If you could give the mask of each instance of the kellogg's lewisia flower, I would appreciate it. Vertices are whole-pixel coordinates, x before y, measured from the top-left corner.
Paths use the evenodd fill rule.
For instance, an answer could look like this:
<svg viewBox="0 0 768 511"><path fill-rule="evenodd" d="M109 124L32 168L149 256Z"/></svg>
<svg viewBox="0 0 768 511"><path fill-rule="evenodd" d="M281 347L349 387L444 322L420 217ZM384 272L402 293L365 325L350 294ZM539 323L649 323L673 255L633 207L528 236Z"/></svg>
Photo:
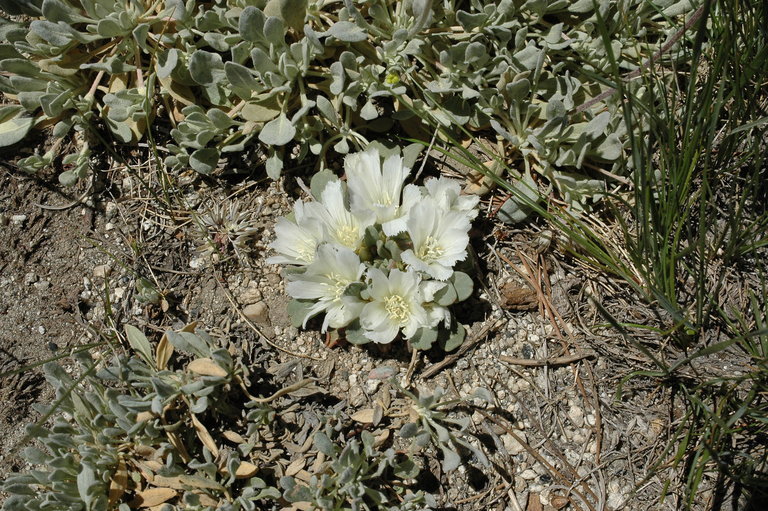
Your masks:
<svg viewBox="0 0 768 511"><path fill-rule="evenodd" d="M462 196L459 182L446 178L428 179L423 187L404 183L410 172L399 155L389 156L383 162L375 147L364 152L348 155L344 163L347 179L346 188L340 180L330 180L311 202L296 202L292 219L280 218L275 226L276 240L269 246L279 254L269 258L266 262L292 265L286 288L289 295L300 302L291 312L294 323L306 326L308 319L325 312L321 330L344 328L346 337L352 342L390 343L400 334L425 350L438 336L421 335L414 337L420 330L438 329L461 342L454 320L448 306L472 293L471 277L455 275L454 266L467 257L470 223L477 214L478 197ZM449 344L444 335L440 343Z"/></svg>
<svg viewBox="0 0 768 511"><path fill-rule="evenodd" d="M400 156L391 154L382 164L378 151L374 148L370 148L364 152L349 155L345 158L344 167L350 192L351 211L360 213L373 212L376 217L376 222L382 225L382 229L386 235L393 236L405 230L407 217L410 207L418 201L421 195L417 187L410 185L403 190L404 181L410 172L409 168L405 167ZM403 195L401 204L401 191Z"/></svg>
<svg viewBox="0 0 768 511"><path fill-rule="evenodd" d="M268 246L279 253L265 260L269 264L288 264L302 266L309 264L314 261L318 245L324 241L325 233L317 214L317 204L306 204L298 200L294 206L294 222L284 217L279 218L275 226L276 239Z"/></svg>
<svg viewBox="0 0 768 511"><path fill-rule="evenodd" d="M372 283L369 289L372 301L365 305L360 314L360 322L365 331L364 335L373 341L379 343L390 343L402 328L405 338L411 338L419 327L429 326L430 318L422 304L423 298L420 287L421 279L415 271L404 272L393 268L387 277L379 268L370 268L367 273Z"/></svg>
<svg viewBox="0 0 768 511"><path fill-rule="evenodd" d="M304 328L309 319L322 311L326 312L321 331L325 332L329 326L333 328L342 328L357 318L364 304L358 297L345 295L348 285L359 281L365 269L356 254L348 248L330 244L319 246L316 259L306 269L305 273L289 276L290 281L286 287L287 293L294 298L317 300L303 319Z"/></svg>
<svg viewBox="0 0 768 511"><path fill-rule="evenodd" d="M440 207L436 201L430 197L426 197L411 209L407 224L407 230L413 244L413 249L406 250L401 256L403 261L415 269L426 273L437 280L447 280L453 272L453 267L457 262L465 259L467 255L466 249L469 241L468 232L470 224L466 215L459 211L446 210Z"/></svg>
<svg viewBox="0 0 768 511"><path fill-rule="evenodd" d="M326 231L328 241L334 242L354 250L359 249L367 227L375 223L374 211L358 211L354 214L346 210L341 181L332 181L327 184L321 194L322 207L316 209L317 213Z"/></svg>

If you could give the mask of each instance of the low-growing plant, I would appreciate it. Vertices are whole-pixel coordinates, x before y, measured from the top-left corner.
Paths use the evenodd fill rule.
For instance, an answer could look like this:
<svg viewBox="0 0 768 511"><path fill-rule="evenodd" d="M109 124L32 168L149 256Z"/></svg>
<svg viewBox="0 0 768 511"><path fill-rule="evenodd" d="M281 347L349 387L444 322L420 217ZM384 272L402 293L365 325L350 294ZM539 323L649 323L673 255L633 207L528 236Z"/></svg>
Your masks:
<svg viewBox="0 0 768 511"><path fill-rule="evenodd" d="M28 437L39 443L24 450L24 458L33 465L29 471L10 474L0 488L9 495L1 508L5 511L36 511L41 509L126 511L138 508L194 511L283 509L287 501L325 510L422 510L436 505L433 497L422 491L414 491L409 483L421 471L410 454L386 448L366 430L356 439L346 440L346 432L333 410L310 414L313 427L294 434L313 437L315 449L303 455L316 460L301 476L285 475L292 455L282 443L290 437L292 425L281 419L282 403L295 401L314 392L307 378L283 387L263 398L251 395L259 376L202 331L195 332L193 323L179 332L167 331L155 346L137 329L126 325L126 336L133 354L116 356L111 363L87 350L76 353L76 366L70 370L52 362L45 365L45 375L57 392L53 405L38 407L45 417L55 416L51 425L36 424L28 427Z"/></svg>
<svg viewBox="0 0 768 511"><path fill-rule="evenodd" d="M253 212L243 208L236 202L230 202L226 204L216 204L206 211L193 216L195 237L198 243L198 251L203 255L215 261L222 261L234 255L238 260L242 260L248 250L249 243L258 231L255 225L256 218L260 211L260 207Z"/></svg>
<svg viewBox="0 0 768 511"><path fill-rule="evenodd" d="M400 392L409 397L412 403L409 415L410 421L403 426L400 431L400 437L407 439L412 438L411 450L417 452L421 450L431 443L441 450L443 457L442 467L445 472L453 471L462 464L462 451L470 451L474 456L476 461L488 467L490 463L484 452L469 441L470 434L468 430L471 420L469 416L458 418L448 417L447 409L465 401L462 399L443 399L446 391L438 385L431 394L426 389L415 393L398 386ZM487 390L480 388L476 394L483 396L487 394Z"/></svg>
<svg viewBox="0 0 768 511"><path fill-rule="evenodd" d="M172 140L165 144L167 167L179 171L190 168L207 175L215 170L221 157L253 145L262 148L268 175L278 177L287 157L325 156L330 149L341 155L366 145L372 134L380 137L397 127L414 137L425 138L427 125L437 124L456 133L457 126L493 140L515 169L515 178L543 177L558 189L566 201L575 205L604 192L602 180L588 176L587 167L619 171L627 134L618 99L591 78L594 72L608 70L609 60L596 27L600 16L611 37L611 47L624 69L632 70L651 55L651 47L674 31L673 19L693 9L687 0L648 3L642 0L618 1L540 2L433 0L390 1L252 0L103 2L92 0L28 0L23 5L31 21L0 20L0 89L13 103L0 108L0 147L21 141L32 128L49 128L57 142L42 155L33 155L17 163L32 172L59 160L63 141L74 132L75 151L62 157L62 181L70 184L88 173L91 148L102 138L91 128L103 124L116 142L129 143L162 136L157 121L166 117ZM633 82L626 86L653 102L652 94ZM655 58L655 65L671 60L668 54Z"/></svg>
<svg viewBox="0 0 768 511"><path fill-rule="evenodd" d="M372 146L367 151L348 155L345 160L346 183L329 172L316 174L311 184L312 202L297 201L290 217L278 219L275 227L276 239L270 246L279 254L266 261L286 265L287 292L293 299L288 309L295 325L305 327L311 318L321 313L325 314L321 330L344 329L344 334L351 343L390 343L401 333L417 349L428 349L437 341L445 350L452 350L462 342L465 331L452 315L448 307L467 298L472 293L472 279L465 273L454 270L454 266L467 258L470 222L477 214L478 197L462 195L459 183L443 177L427 179L423 187L404 183L410 171L399 154L390 154L382 163L378 148Z"/></svg>
<svg viewBox="0 0 768 511"><path fill-rule="evenodd" d="M375 438L369 431L362 431L360 440L352 439L343 446L331 441L331 437L326 432L317 432L314 437L314 447L327 458L305 484L290 476L285 476L280 481L286 501L297 503L309 503L316 509L327 511L339 511L349 509L356 511L405 511L428 510L437 504L432 496L422 491L412 492L395 481L415 478L420 470L409 455L398 455L392 447L382 452L375 447Z"/></svg>
<svg viewBox="0 0 768 511"><path fill-rule="evenodd" d="M58 364L50 363L45 366L46 377L56 390L58 415L51 427L36 425L28 428L28 434L45 448L27 447L23 454L35 467L27 473L10 474L2 489L10 495L3 505L3 510L82 509L104 510L154 506L167 503L171 509L255 509L255 503L277 499L280 493L258 477L254 454L263 414L275 414L266 404L244 398L247 370L203 332L167 332L154 350L140 330L127 326L126 335L136 355L118 357L105 367L88 352L80 352L77 357L83 378L76 380ZM219 439L215 441L208 427L228 420L233 424L243 422L243 439L235 449L223 447Z"/></svg>

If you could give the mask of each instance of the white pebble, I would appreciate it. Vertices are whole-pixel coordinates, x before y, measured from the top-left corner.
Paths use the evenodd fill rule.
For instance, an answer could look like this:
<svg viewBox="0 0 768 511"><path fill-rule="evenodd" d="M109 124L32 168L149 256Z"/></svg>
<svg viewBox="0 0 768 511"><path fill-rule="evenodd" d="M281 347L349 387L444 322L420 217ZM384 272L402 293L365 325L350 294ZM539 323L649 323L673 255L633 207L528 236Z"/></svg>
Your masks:
<svg viewBox="0 0 768 511"><path fill-rule="evenodd" d="M568 411L568 416L574 426L581 428L584 424L584 414L583 410L579 407L575 406L571 406Z"/></svg>

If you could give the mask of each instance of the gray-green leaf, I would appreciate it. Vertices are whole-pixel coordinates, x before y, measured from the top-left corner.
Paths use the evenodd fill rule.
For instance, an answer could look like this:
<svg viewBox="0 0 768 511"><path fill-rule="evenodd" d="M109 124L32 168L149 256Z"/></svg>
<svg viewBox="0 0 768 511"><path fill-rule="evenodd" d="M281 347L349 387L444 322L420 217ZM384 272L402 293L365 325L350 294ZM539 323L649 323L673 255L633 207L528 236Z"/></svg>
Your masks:
<svg viewBox="0 0 768 511"><path fill-rule="evenodd" d="M220 154L217 148L203 148L195 151L190 155L189 163L192 168L203 175L208 175L216 169Z"/></svg>
<svg viewBox="0 0 768 511"><path fill-rule="evenodd" d="M153 364L153 358L150 344L145 335L138 329L130 324L126 324L124 328L130 346L135 351L148 363Z"/></svg>
<svg viewBox="0 0 768 511"><path fill-rule="evenodd" d="M368 36L365 31L354 23L349 21L340 21L333 24L325 34L328 36L332 36L339 40L347 42L358 42L366 40Z"/></svg>
<svg viewBox="0 0 768 511"><path fill-rule="evenodd" d="M35 119L31 117L16 117L3 121L0 125L0 147L6 147L14 144L22 140L28 133L34 124Z"/></svg>
<svg viewBox="0 0 768 511"><path fill-rule="evenodd" d="M262 129L258 137L260 141L267 145L280 146L285 145L293 139L296 133L296 129L285 115L281 113L277 118L267 123Z"/></svg>

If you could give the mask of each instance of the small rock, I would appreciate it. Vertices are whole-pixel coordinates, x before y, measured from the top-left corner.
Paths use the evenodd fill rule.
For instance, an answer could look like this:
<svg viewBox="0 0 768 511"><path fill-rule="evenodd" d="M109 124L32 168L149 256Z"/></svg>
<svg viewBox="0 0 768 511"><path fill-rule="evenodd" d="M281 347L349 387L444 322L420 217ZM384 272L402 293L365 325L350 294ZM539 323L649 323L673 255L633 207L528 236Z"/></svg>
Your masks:
<svg viewBox="0 0 768 511"><path fill-rule="evenodd" d="M99 265L93 268L93 278L106 278L111 272L111 267L105 264L103 265Z"/></svg>
<svg viewBox="0 0 768 511"><path fill-rule="evenodd" d="M372 395L372 394L376 393L377 390L381 383L381 380L369 379L365 381L365 387L364 387L366 394Z"/></svg>
<svg viewBox="0 0 768 511"><path fill-rule="evenodd" d="M532 480L537 478L538 474L532 469L527 469L521 473L520 476L521 477L525 480Z"/></svg>
<svg viewBox="0 0 768 511"><path fill-rule="evenodd" d="M32 272L30 272L25 274L24 279L24 284L27 285L31 285L39 280L36 274Z"/></svg>
<svg viewBox="0 0 768 511"><path fill-rule="evenodd" d="M243 304L253 304L259 302L262 298L262 294L258 287L258 283L254 281L250 281L248 286L241 294L240 298Z"/></svg>
<svg viewBox="0 0 768 511"><path fill-rule="evenodd" d="M50 285L50 282L46 281L41 281L33 283L33 286L40 291L44 291L48 289Z"/></svg>
<svg viewBox="0 0 768 511"><path fill-rule="evenodd" d="M501 439L507 452L511 455L517 455L525 450L524 446L515 438L508 434L501 435ZM515 433L523 442L527 442L526 436L523 432L519 431Z"/></svg>
<svg viewBox="0 0 768 511"><path fill-rule="evenodd" d="M267 305L262 301L260 301L255 303L247 305L243 310L244 315L250 320L257 323L262 324L269 324L269 318L268 314L269 310Z"/></svg>
<svg viewBox="0 0 768 511"><path fill-rule="evenodd" d="M19 214L17 215L12 215L10 218L11 222L15 224L20 225L24 223L27 219L27 215Z"/></svg>
<svg viewBox="0 0 768 511"><path fill-rule="evenodd" d="M115 227L114 223L108 222L105 225L105 231L110 231L114 229Z"/></svg>
<svg viewBox="0 0 768 511"><path fill-rule="evenodd" d="M43 335L47 332L46 331L45 327L41 325L41 326L37 327L39 328L37 329L40 334Z"/></svg>
<svg viewBox="0 0 768 511"><path fill-rule="evenodd" d="M568 411L568 417L572 422L575 427L581 428L584 424L584 414L583 410L579 407L575 406L571 406Z"/></svg>
<svg viewBox="0 0 768 511"><path fill-rule="evenodd" d="M107 219L111 219L115 217L116 216L118 211L118 207L116 203L114 202L108 202L105 207L105 215Z"/></svg>

